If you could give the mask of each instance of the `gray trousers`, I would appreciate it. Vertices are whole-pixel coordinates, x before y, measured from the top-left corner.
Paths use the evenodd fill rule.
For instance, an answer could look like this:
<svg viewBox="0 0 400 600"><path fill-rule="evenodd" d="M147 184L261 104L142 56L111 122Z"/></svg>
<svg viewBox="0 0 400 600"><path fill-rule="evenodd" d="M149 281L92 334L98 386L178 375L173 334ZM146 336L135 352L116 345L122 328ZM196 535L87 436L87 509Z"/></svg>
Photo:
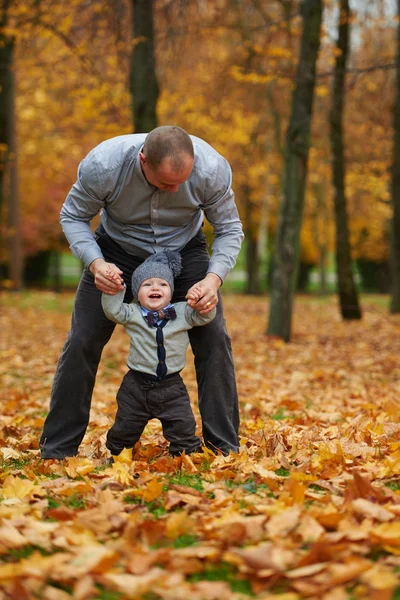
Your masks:
<svg viewBox="0 0 400 600"><path fill-rule="evenodd" d="M201 439L195 435L196 423L191 407L187 389L179 373L175 373L160 381L146 374L128 370L117 393L117 400L118 408L114 424L108 432L106 445L112 455L119 455L124 448L133 448L150 419L157 418L161 421L164 436L169 443L169 452L176 457L184 451L188 454L201 450Z"/></svg>
<svg viewBox="0 0 400 600"><path fill-rule="evenodd" d="M98 366L103 349L114 331L115 323L107 319L101 305L101 293L94 284L94 279L89 270L85 268L77 291L70 330L56 369L50 401L50 407L39 443L43 458L62 458L76 455L88 426L92 394ZM238 450L239 444L238 432L239 426L238 399L230 337L227 332L220 298L215 319L207 325L193 328L188 332L194 356L204 443L208 448L226 453ZM181 251L182 261L182 272L175 282L173 302L184 301L187 291L192 285L205 277L209 263L208 246L201 230ZM96 238L106 260L115 264L122 270L127 289L124 302L132 301L130 282L133 270L142 263L145 257L136 257L127 253L102 231L100 226L97 231Z"/></svg>

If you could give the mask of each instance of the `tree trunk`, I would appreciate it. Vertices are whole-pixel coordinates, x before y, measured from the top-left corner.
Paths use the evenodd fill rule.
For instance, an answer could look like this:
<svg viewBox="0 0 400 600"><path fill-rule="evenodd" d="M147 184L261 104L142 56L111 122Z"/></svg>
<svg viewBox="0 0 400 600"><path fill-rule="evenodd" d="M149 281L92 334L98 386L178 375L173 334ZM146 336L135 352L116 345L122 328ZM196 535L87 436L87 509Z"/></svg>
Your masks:
<svg viewBox="0 0 400 600"><path fill-rule="evenodd" d="M156 75L154 44L153 11L153 0L132 0L133 50L133 54L131 58L130 77L130 90L132 97L134 132L146 133L157 127L157 118L156 109L159 92L159 88Z"/></svg>
<svg viewBox="0 0 400 600"><path fill-rule="evenodd" d="M329 241L329 214L327 204L325 198L325 189L321 181L313 185L314 193L316 202L315 205L315 211L312 217L312 221L313 239L318 251L319 291L321 295L327 295L327 268Z"/></svg>
<svg viewBox="0 0 400 600"><path fill-rule="evenodd" d="M392 294L390 308L390 313L400 313L400 0L398 0L398 10L397 43L396 78L397 82L396 91L396 96L394 108L394 130L393 153L392 178L392 198L393 210L391 240L391 257L392 279Z"/></svg>
<svg viewBox="0 0 400 600"><path fill-rule="evenodd" d="M22 255L19 216L19 204L17 162L16 133L14 100L15 92L15 86L13 66L14 48L15 39L7 35L3 30L7 25L10 0L6 0L3 4L0 25L0 216L0 229L5 233L4 237L7 241L8 269L8 276L13 290L19 290L22 286ZM3 223L3 217L7 211L7 223Z"/></svg>
<svg viewBox="0 0 400 600"><path fill-rule="evenodd" d="M253 223L255 208L250 199L250 189L246 184L243 188L243 192L242 196L245 201L245 228L244 230L246 242L246 272L247 280L245 294L260 294L260 282L258 248L258 242L255 233L256 228Z"/></svg>
<svg viewBox="0 0 400 600"><path fill-rule="evenodd" d="M280 206L278 226L275 240L274 265L271 292L271 305L267 333L281 337L286 341L290 341L293 299L296 283L299 258L300 234L303 211L308 157L309 152L311 120L315 81L316 65L320 43L320 32L322 13L322 0L305 0L302 5L303 28L300 51L300 57L297 69L295 90L293 94L291 118L286 137L285 162L283 184L283 196Z"/></svg>
<svg viewBox="0 0 400 600"><path fill-rule="evenodd" d="M352 271L352 266L345 189L345 167L342 120L343 116L345 73L349 47L350 12L348 0L340 0L340 9L338 31L337 53L334 73L332 97L332 105L330 113L330 132L332 152L332 171L334 191L334 200L336 235L336 260L339 298L342 317L349 320L362 318Z"/></svg>

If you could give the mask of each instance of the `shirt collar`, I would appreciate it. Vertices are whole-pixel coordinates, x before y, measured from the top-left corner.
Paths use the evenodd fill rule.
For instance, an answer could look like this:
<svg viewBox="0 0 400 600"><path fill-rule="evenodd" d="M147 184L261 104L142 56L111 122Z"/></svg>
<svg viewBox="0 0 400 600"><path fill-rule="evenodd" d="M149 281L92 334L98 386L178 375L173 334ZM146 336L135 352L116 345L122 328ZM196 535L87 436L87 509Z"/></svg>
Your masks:
<svg viewBox="0 0 400 600"><path fill-rule="evenodd" d="M137 158L135 168L135 173L138 177L139 179L144 185L152 190L157 190L156 186L152 185L154 184L149 183L144 174L142 167L140 158L139 153L143 151L144 144L139 149L137 156Z"/></svg>
<svg viewBox="0 0 400 600"><path fill-rule="evenodd" d="M140 306L142 313L143 317L146 317L148 313L155 312L159 312L157 311L152 311L141 306ZM171 303L170 302L167 306L163 307L163 309L168 308L172 307L174 305ZM158 309L161 310L163 310L162 309Z"/></svg>

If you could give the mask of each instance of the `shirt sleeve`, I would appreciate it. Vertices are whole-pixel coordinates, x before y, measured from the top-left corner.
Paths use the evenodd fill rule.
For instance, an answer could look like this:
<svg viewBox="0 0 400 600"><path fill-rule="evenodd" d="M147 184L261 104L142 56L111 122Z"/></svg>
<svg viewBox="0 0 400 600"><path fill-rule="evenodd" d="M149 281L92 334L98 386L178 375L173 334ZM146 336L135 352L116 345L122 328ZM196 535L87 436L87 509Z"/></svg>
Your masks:
<svg viewBox="0 0 400 600"><path fill-rule="evenodd" d="M202 315L197 311L186 305L185 310L185 318L188 324L192 327L205 325L211 322L215 318L216 314L216 307L209 313L205 315Z"/></svg>
<svg viewBox="0 0 400 600"><path fill-rule="evenodd" d="M105 205L104 194L102 188L95 161L88 155L80 164L78 170L78 179L71 189L62 207L60 214L60 224L69 243L72 253L88 266L97 258L103 258L102 252L96 241L90 226L90 222Z"/></svg>
<svg viewBox="0 0 400 600"><path fill-rule="evenodd" d="M115 295L111 295L103 293L101 300L104 313L111 321L124 325L130 323L134 319L135 305L126 303L123 302L126 290L126 287Z"/></svg>
<svg viewBox="0 0 400 600"><path fill-rule="evenodd" d="M207 219L213 227L214 239L208 272L216 273L223 281L235 264L244 236L242 226L236 205L232 188L232 173L229 163L221 155L217 155L213 170L207 181L205 191L204 212Z"/></svg>

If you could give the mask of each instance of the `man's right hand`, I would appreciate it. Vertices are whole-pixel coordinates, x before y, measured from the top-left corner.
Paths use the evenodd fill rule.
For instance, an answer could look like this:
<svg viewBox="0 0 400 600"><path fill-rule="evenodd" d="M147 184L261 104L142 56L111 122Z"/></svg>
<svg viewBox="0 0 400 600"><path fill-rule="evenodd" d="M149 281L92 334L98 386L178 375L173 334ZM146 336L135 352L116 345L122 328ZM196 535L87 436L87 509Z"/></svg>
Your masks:
<svg viewBox="0 0 400 600"><path fill-rule="evenodd" d="M98 258L91 263L89 267L90 272L93 274L96 287L102 292L111 295L115 295L124 288L124 283L122 277L121 279L122 272L115 264L106 262L103 258Z"/></svg>

